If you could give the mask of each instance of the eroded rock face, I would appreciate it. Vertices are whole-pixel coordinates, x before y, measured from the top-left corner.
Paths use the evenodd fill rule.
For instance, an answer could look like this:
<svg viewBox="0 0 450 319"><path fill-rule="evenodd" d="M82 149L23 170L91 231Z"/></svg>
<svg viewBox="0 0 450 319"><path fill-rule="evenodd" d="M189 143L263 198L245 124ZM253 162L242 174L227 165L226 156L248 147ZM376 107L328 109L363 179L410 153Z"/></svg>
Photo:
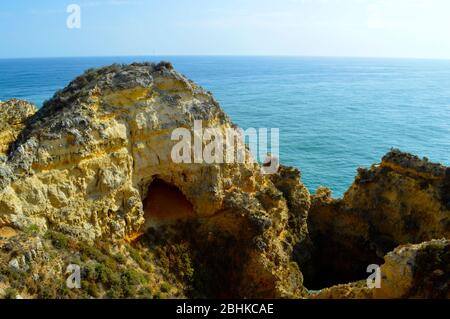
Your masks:
<svg viewBox="0 0 450 319"><path fill-rule="evenodd" d="M201 120L204 128L213 128L222 133L235 126L209 93L174 70L170 63L115 65L86 72L60 91L38 111L29 103L17 100L0 103L0 295L48 298L218 297L223 298L410 298L449 298L450 169L394 150L368 170L360 169L354 183L342 199L332 199L330 190L321 187L312 197L301 181L299 170L281 165L276 174L266 175L249 157L243 163L176 163L172 158L173 147L178 141L170 137L176 128L185 128L191 132L195 121ZM67 264L79 264L83 272L83 290L65 290ZM369 264L381 264L381 289L369 289L364 279ZM243 141L238 140L231 156L240 151L250 155Z"/></svg>
<svg viewBox="0 0 450 319"><path fill-rule="evenodd" d="M417 244L401 245L385 256L385 262L380 269L381 279L379 287L372 288L368 288L366 280L364 280L352 283L339 285L324 289L317 293L311 294L311 298L334 299L352 298L361 299L388 299L411 298L450 298L450 240L440 239L442 240L433 240Z"/></svg>
<svg viewBox="0 0 450 319"><path fill-rule="evenodd" d="M308 190L301 182L300 172L298 169L281 165L277 174L271 175L271 179L277 189L281 191L288 204L289 212L289 223L290 236L288 237L290 246L292 247L294 259L303 271L301 272L308 274L313 272L312 258L311 253L313 249L312 243L308 233L307 217L311 204L310 195Z"/></svg>
<svg viewBox="0 0 450 319"><path fill-rule="evenodd" d="M12 99L7 101L0 101L0 128L1 126L0 135L0 156L5 156L8 150L11 145L17 138L21 131L24 127L26 122L37 110L35 106L28 102L15 99Z"/></svg>
<svg viewBox="0 0 450 319"><path fill-rule="evenodd" d="M412 155L393 150L384 156L380 164L372 166L369 170L359 169L354 183L341 199L332 199L330 191L324 188L319 188L312 200L312 205L309 216L309 229L317 251L315 258L316 266L323 271L328 270L329 277L322 281L319 275L311 281L318 287L353 280L364 277L366 265L382 263L382 257L400 244L417 243L440 238L450 238L450 210L448 205L450 169L438 164L434 164Z"/></svg>
<svg viewBox="0 0 450 319"><path fill-rule="evenodd" d="M307 237L306 214L309 204L309 194L295 174L290 186L279 180L276 187L269 176L261 174L260 166L249 161L235 164L209 164L173 163L171 152L176 142L171 140L173 130L180 127L191 129L195 120L201 120L203 127L212 127L222 131L235 126L210 94L174 70L169 63L151 64L116 65L87 72L73 81L50 100L27 122L11 147L4 168L9 173L2 179L0 197L0 226L11 226L22 230L34 225L41 230L52 229L86 240L103 238L135 240L150 228L158 228L158 216L165 212L150 209L146 210L150 216L145 220L144 205L158 205L163 208L170 203L170 191L149 187L156 179L179 192L191 209L185 210L186 220L182 221L182 211L165 216L162 223L176 230L180 222L189 222L189 245L206 256L200 262L213 268L234 268L232 289L223 296L256 297L298 297L304 292L301 273L291 259L293 248ZM22 107L23 102L15 102L11 106ZM230 278L214 278L219 283ZM238 141L238 148L245 149L245 145ZM12 125L15 118L6 118ZM153 189L156 195L148 194ZM155 196L164 200L154 200Z"/></svg>
<svg viewBox="0 0 450 319"><path fill-rule="evenodd" d="M374 298L450 298L450 240L440 239L413 245L414 244L404 245L399 247L385 256L385 264L381 267L382 281L382 285L380 289L374 290Z"/></svg>

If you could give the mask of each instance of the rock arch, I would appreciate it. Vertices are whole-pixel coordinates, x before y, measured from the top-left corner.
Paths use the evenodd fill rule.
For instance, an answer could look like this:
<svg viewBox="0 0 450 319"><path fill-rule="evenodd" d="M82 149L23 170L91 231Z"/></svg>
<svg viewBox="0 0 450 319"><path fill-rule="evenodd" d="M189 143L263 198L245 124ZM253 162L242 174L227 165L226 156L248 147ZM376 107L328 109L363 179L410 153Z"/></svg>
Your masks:
<svg viewBox="0 0 450 319"><path fill-rule="evenodd" d="M180 221L187 220L196 216L193 205L186 197L183 193L177 186L158 177L155 177L148 187L148 190L146 196L143 200L144 216L145 219L144 230L152 226L157 226L167 224L171 224Z"/></svg>

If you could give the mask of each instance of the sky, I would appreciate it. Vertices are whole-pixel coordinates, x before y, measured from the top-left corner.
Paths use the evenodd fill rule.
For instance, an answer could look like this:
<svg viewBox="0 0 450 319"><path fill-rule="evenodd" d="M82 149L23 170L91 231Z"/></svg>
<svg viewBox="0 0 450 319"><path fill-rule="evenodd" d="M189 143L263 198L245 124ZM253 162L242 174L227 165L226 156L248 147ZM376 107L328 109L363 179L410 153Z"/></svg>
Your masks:
<svg viewBox="0 0 450 319"><path fill-rule="evenodd" d="M0 58L89 56L152 55L260 55L382 57L430 58L450 59L450 0L128 0L39 0L1 0L0 5ZM67 21L73 27L73 11L66 12L71 3L79 6L80 28L69 28Z"/></svg>

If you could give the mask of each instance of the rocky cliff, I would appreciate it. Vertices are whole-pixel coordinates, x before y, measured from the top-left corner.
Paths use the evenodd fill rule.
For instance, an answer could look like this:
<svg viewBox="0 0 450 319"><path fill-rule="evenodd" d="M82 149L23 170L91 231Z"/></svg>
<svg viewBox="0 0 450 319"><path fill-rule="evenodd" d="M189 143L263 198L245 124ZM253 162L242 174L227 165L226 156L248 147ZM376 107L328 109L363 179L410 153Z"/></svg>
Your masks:
<svg viewBox="0 0 450 319"><path fill-rule="evenodd" d="M318 276L310 281L317 287L356 279L364 275L365 265L382 263L385 255L399 245L411 243L419 243L435 239L450 237L450 208L448 199L450 192L450 169L445 167L397 150L393 150L384 156L380 164L374 165L369 169L360 169L354 182L342 199L332 199L330 190L320 187L313 197L308 222L310 231L317 253L315 257L316 269L328 270L329 278ZM329 257L335 262L329 264Z"/></svg>
<svg viewBox="0 0 450 319"><path fill-rule="evenodd" d="M19 134L24 127L27 119L37 111L36 107L30 103L15 99L4 102L0 101L0 125L1 129L0 134L0 156L5 157L8 152L10 146L17 138Z"/></svg>
<svg viewBox="0 0 450 319"><path fill-rule="evenodd" d="M210 163L175 163L171 156L175 143L171 135L176 128L192 129L196 120L223 133L235 126L209 93L174 70L169 62L111 66L87 71L56 94L38 110L29 103L15 100L0 103L0 254L0 294L5 297L82 298L126 297L131 298L198 297L279 298L372 297L447 296L449 271L442 260L448 257L448 241L429 241L433 239L449 238L450 169L397 151L390 152L380 164L368 170L360 170L355 182L342 199L332 199L328 190L322 188L312 197L301 181L298 169L282 166L273 174L264 174L260 165L251 160L247 146L238 138L233 151L226 150L224 155L233 158L241 151L247 155L244 162ZM384 264L386 283L390 288L377 293L358 286L359 280L365 278L367 264ZM81 289L69 289L66 284L67 273L75 265L81 268ZM396 271L407 265L413 268L407 278L396 276ZM335 284L349 283L345 295L341 286L315 291ZM399 248L390 253L398 245L424 243L407 249ZM433 260L432 266L424 261Z"/></svg>

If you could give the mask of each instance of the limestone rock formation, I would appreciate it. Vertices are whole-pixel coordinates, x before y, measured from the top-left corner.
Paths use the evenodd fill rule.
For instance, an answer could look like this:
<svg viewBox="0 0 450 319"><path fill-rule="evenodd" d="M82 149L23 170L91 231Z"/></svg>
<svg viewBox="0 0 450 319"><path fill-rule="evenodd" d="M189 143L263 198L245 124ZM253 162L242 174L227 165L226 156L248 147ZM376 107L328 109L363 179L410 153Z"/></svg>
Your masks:
<svg viewBox="0 0 450 319"><path fill-rule="evenodd" d="M380 287L374 289L368 288L366 280L331 287L312 294L311 298L334 299L352 298L361 299L386 299L409 298L450 298L450 240L441 239L429 241L418 244L413 244L401 245L385 256L385 262L380 269L381 276Z"/></svg>
<svg viewBox="0 0 450 319"><path fill-rule="evenodd" d="M354 183L344 195L343 199L332 199L330 191L325 188L319 188L313 198L308 222L311 237L318 252L315 256L315 265L317 270L326 271L330 275L325 279L319 275L311 280L316 288L357 279L364 276L367 265L375 263L381 264L385 255L401 244L416 243L442 238L450 238L450 208L448 201L450 194L450 168L445 167L397 150L393 150L384 156L381 163L368 169L359 169ZM329 259L335 261L329 264Z"/></svg>
<svg viewBox="0 0 450 319"><path fill-rule="evenodd" d="M171 152L176 142L171 139L172 130L182 127L192 129L195 120L201 120L204 128L209 127L224 131L235 126L210 94L174 70L169 63L151 64L116 65L95 70L89 70L60 91L29 119L12 145L2 169L7 172L2 177L0 195L0 227L12 227L23 230L34 227L41 232L56 231L90 241L104 239L133 241L146 232L170 228L172 233L184 236L196 262L210 269L210 282L226 282L219 291L214 287L208 287L210 294L220 296L261 297L297 297L303 294L302 276L291 256L295 245L306 237L306 213L309 203L309 193L299 180L292 181L293 186L279 183L280 191L269 176L262 174L259 165L249 160L243 163L215 164L173 163ZM21 108L24 102L9 103L8 114L15 112L10 108ZM248 151L242 141L237 141L237 148ZM15 118L4 118L11 125L15 123ZM167 235L166 241L175 240L172 235Z"/></svg>
<svg viewBox="0 0 450 319"><path fill-rule="evenodd" d="M355 181L342 199L332 199L330 190L321 187L312 197L302 183L299 169L281 166L275 174L263 174L261 166L252 160L247 146L239 138L233 141L234 148L223 150L223 157L236 159L239 154L246 154L245 161L196 162L196 148L204 149L209 139L204 139L196 146L195 122L201 121L203 128L213 128L224 136L229 129L236 128L210 93L175 71L169 62L111 66L87 71L56 94L38 110L27 102L15 100L0 103L0 298L25 298L212 298L381 298L449 298L449 247L450 169L395 150L386 155L380 164L359 171ZM179 141L172 136L175 129L185 128L193 141L184 148L192 162L174 162L172 151ZM366 267L371 264L381 264L382 289L369 289L366 284ZM77 267L80 271L82 289L68 289L66 276Z"/></svg>
<svg viewBox="0 0 450 319"><path fill-rule="evenodd" d="M0 134L0 156L5 156L5 155L9 148L11 143L15 141L23 128L28 118L34 114L37 110L35 106L25 101L15 99L4 101L5 102L0 101L0 125L1 129Z"/></svg>

